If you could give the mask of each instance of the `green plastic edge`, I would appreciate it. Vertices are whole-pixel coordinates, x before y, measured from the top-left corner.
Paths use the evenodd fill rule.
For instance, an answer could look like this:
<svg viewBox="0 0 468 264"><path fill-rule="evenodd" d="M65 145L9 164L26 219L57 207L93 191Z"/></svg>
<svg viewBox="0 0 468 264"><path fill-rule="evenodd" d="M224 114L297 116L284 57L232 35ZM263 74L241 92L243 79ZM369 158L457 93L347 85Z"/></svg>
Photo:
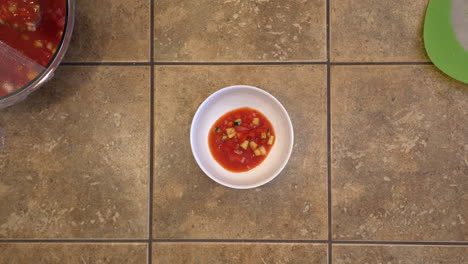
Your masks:
<svg viewBox="0 0 468 264"><path fill-rule="evenodd" d="M425 48L429 57L433 62L436 67L446 74L461 82L468 83L468 53L457 39L452 23L451 10L451 5L452 1L446 0L431 0L427 9L424 26L424 38Z"/></svg>

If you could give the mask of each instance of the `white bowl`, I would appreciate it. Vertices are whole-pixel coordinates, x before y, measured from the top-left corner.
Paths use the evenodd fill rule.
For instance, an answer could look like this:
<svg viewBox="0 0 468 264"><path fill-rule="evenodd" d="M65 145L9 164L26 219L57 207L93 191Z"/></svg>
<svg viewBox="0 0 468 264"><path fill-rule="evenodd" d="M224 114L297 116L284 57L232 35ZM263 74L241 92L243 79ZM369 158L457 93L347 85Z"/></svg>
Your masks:
<svg viewBox="0 0 468 264"><path fill-rule="evenodd" d="M293 131L293 127L288 113L278 100L270 94L265 91L255 87L243 85L236 85L219 90L208 97L199 107L192 121L190 136L191 146L193 154L200 168L212 179L218 183L231 188L242 189L254 188L267 183L276 177L283 169L287 163L292 152L294 138ZM230 111L242 107L249 107L257 110L264 114L270 121L275 131L275 143L264 161L256 167L246 172L237 173L226 170L215 160L210 151L208 141L208 135L212 126L221 116Z"/></svg>

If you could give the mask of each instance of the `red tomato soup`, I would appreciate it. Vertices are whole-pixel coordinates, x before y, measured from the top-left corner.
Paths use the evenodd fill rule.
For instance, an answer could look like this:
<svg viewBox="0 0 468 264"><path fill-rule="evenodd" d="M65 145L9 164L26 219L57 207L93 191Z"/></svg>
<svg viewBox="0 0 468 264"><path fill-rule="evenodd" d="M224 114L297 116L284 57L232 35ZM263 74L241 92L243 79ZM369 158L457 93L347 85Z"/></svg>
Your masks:
<svg viewBox="0 0 468 264"><path fill-rule="evenodd" d="M59 47L64 31L66 15L66 0L0 0L0 40L12 48L41 66L46 67L53 58L54 55ZM39 72L31 71L19 65L13 75L11 70L5 70L12 65L0 60L0 97L5 96L22 87L35 78Z"/></svg>
<svg viewBox="0 0 468 264"><path fill-rule="evenodd" d="M66 11L66 0L29 0L29 2L25 0L0 0L0 40L17 50L44 67L49 63L58 47L62 38L65 23ZM40 22L37 27L33 27L30 31L24 29L33 23L23 22L29 19L38 20L34 16L28 13L18 13L21 11L27 12L22 9L23 7L31 13L39 11L35 11L40 9L41 15ZM28 9L31 4L33 6L32 11ZM9 24L17 25L16 27Z"/></svg>
<svg viewBox="0 0 468 264"><path fill-rule="evenodd" d="M262 163L269 153L275 142L275 133L273 127L268 119L261 113L254 109L245 107L233 110L225 114L216 121L209 132L208 139L210 150L213 156L218 163L227 170L234 172L244 172L252 169Z"/></svg>

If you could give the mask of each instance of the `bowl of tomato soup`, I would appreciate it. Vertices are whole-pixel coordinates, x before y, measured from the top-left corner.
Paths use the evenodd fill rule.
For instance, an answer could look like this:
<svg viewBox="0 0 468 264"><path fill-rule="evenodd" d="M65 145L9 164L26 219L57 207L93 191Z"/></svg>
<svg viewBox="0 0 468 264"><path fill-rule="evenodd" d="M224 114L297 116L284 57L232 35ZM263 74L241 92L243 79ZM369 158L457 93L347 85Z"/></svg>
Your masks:
<svg viewBox="0 0 468 264"><path fill-rule="evenodd" d="M74 0L2 0L0 4L0 108L9 106L23 100L32 92L40 87L50 79L62 60L69 45L74 23Z"/></svg>
<svg viewBox="0 0 468 264"><path fill-rule="evenodd" d="M191 146L194 157L198 164L205 174L218 183L231 188L242 189L254 188L267 183L275 178L283 169L286 165L292 152L294 138L293 127L289 116L286 110L278 100L266 91L255 87L244 85L237 85L221 89L209 96L199 107L193 118L190 135Z"/></svg>

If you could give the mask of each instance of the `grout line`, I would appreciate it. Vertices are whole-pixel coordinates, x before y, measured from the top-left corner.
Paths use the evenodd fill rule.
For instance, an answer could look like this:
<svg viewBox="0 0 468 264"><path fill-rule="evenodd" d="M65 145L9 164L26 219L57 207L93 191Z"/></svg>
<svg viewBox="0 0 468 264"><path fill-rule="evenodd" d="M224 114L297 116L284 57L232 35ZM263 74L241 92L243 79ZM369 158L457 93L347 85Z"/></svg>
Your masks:
<svg viewBox="0 0 468 264"><path fill-rule="evenodd" d="M324 65L327 63L325 62L318 62L296 61L286 61L284 62L154 62L155 65L163 65L167 66L172 65L180 65L184 66L195 65L249 65Z"/></svg>
<svg viewBox="0 0 468 264"><path fill-rule="evenodd" d="M154 239L153 241L157 243L267 243L290 244L301 243L316 244L326 244L329 242L326 240L268 240L246 239Z"/></svg>
<svg viewBox="0 0 468 264"><path fill-rule="evenodd" d="M154 63L154 41L155 35L154 30L155 32L154 17L154 6L155 8L154 0L150 0L150 38L149 36L150 40L150 58L149 58L151 63Z"/></svg>
<svg viewBox="0 0 468 264"><path fill-rule="evenodd" d="M431 62L331 62L331 65L336 66L360 66L360 65L364 66L383 65L408 65L406 66L415 65L433 65L433 63Z"/></svg>
<svg viewBox="0 0 468 264"><path fill-rule="evenodd" d="M150 66L151 64L151 62L63 62L59 65L64 66Z"/></svg>
<svg viewBox="0 0 468 264"><path fill-rule="evenodd" d="M326 60L327 65L330 64L331 60L331 37L330 18L330 0L326 0L326 46L327 58L327 62Z"/></svg>
<svg viewBox="0 0 468 264"><path fill-rule="evenodd" d="M421 241L369 241L333 241L334 246L335 245L409 245L416 245L437 246L468 246L468 241L466 242L453 242Z"/></svg>
<svg viewBox="0 0 468 264"><path fill-rule="evenodd" d="M152 66L156 65L161 66L168 66L175 65L180 66L201 65L212 66L210 65L219 66L250 65L254 66L259 65L271 66L278 65L320 65L343 66L366 66L389 65L399 65L403 66L420 65L433 65L433 62L328 62L330 61L322 62L291 61L289 62L63 62L59 65L64 66ZM330 49L328 42L327 47L327 56L330 60L329 48ZM153 51L151 51L149 56L154 56Z"/></svg>
<svg viewBox="0 0 468 264"><path fill-rule="evenodd" d="M148 243L148 239L5 239L7 240L0 239L0 244L5 243L32 243L30 244L39 243L52 243L50 244L57 243L144 243Z"/></svg>
<svg viewBox="0 0 468 264"><path fill-rule="evenodd" d="M150 0L150 55L150 121L149 149L149 173L148 214L148 233L147 264L152 264L152 260L153 258L152 253L153 223L153 200L154 164L154 110L155 108L154 103L155 83L154 76L155 78L154 67L154 0Z"/></svg>
<svg viewBox="0 0 468 264"><path fill-rule="evenodd" d="M150 81L150 119L149 152L149 173L148 206L148 262L146 263L151 264L152 262L152 247L153 225L153 193L154 171L154 68L155 67L151 66Z"/></svg>
<svg viewBox="0 0 468 264"><path fill-rule="evenodd" d="M330 114L331 106L331 86L330 88L331 80L330 64L331 58L331 54L330 50L331 42L331 38L330 7L330 0L327 0L326 3L326 39L327 58L326 97L326 105L327 127L327 208L328 244L328 248L327 252L328 260L328 264L332 264L333 253L332 250L332 225L331 198L331 112Z"/></svg>
<svg viewBox="0 0 468 264"><path fill-rule="evenodd" d="M33 244L40 243L48 244L67 243L73 244L84 243L107 243L112 244L139 243L148 244L149 242L153 243L260 243L295 244L328 244L329 240L268 240L246 239L150 239L152 240L144 239L0 239L0 244L20 244L29 243ZM409 246L413 245L418 246L468 246L468 241L462 242L436 241L364 241L366 240L358 241L344 241L336 240L331 242L334 245L398 245Z"/></svg>

